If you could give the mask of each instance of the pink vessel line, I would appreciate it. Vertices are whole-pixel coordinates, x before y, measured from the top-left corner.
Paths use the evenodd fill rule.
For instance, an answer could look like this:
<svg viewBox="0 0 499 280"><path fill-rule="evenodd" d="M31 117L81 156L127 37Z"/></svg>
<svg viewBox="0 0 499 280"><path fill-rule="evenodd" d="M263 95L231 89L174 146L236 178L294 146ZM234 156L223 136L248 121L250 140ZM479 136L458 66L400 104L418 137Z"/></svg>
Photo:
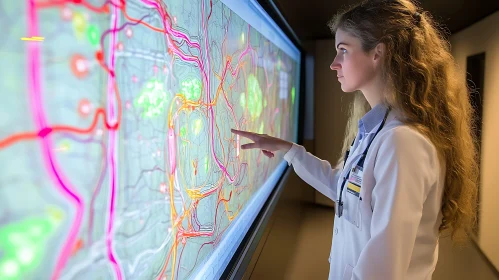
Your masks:
<svg viewBox="0 0 499 280"><path fill-rule="evenodd" d="M46 165L46 169L49 170L49 175L62 195L68 199L75 209L75 216L71 225L68 236L63 245L62 251L58 257L52 274L51 279L57 279L69 258L80 228L83 215L83 202L81 197L73 187L69 184L67 180L60 171L52 153L53 149L47 133L40 133L41 143L43 154L43 159ZM40 62L40 45L30 42L27 48L28 88L31 110L33 114L34 122L39 131L48 131L45 113L43 107ZM34 0L27 0L27 14L28 36L38 36L39 32L38 25L38 15L36 9Z"/></svg>

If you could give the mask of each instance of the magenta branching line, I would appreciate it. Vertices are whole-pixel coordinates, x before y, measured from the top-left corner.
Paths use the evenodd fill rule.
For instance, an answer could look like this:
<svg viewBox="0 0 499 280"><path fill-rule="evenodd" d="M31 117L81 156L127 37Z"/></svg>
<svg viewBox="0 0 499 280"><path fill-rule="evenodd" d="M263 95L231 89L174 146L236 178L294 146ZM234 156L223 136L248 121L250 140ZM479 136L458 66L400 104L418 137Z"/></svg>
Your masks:
<svg viewBox="0 0 499 280"><path fill-rule="evenodd" d="M104 46L104 41L106 36L110 33L115 33L121 31L127 26L134 26L139 24L145 20L150 15L144 15L139 21L135 22L128 22L124 24L120 27L116 29L113 29L107 30L102 34L100 42L101 47Z"/></svg>
<svg viewBox="0 0 499 280"><path fill-rule="evenodd" d="M75 209L76 213L70 228L68 236L63 245L62 251L58 257L56 263L51 279L57 279L69 258L80 228L83 215L83 202L79 194L69 185L68 180L64 178L63 174L58 171L58 166L54 159L51 151L53 150L47 133L40 133L43 155L43 159L46 165L46 169L49 170L49 175L62 195L66 197ZM40 45L29 41L27 54L28 82L28 90L30 97L30 104L33 114L34 121L39 131L46 131L50 130L46 126L46 120L43 108L42 97L42 92L40 68ZM34 0L27 0L27 15L28 36L39 36L38 23L38 19Z"/></svg>
<svg viewBox="0 0 499 280"><path fill-rule="evenodd" d="M211 105L211 97L210 78L206 71L210 69L210 61L207 26L205 18L204 9L205 5L204 1L201 1L202 25L203 33L204 31L206 59L200 59L194 56L189 56L183 53L173 45L167 34L167 44L171 51L181 59L188 62L193 62L197 64L200 70L207 98L207 103ZM181 38L185 40L188 45L199 50L200 56L204 54L197 42L191 42L187 35L172 29L170 24L165 20L166 16L162 12L160 6L155 2L147 0L141 0L145 4L154 7L162 17L166 32ZM233 183L238 174L231 176L215 154L214 145L215 145L214 130L214 115L213 106L209 106L208 111L209 109L210 144L210 148L212 156L220 169L226 176L230 183ZM254 50L250 47L250 43L248 39L247 46L238 59L238 64L247 54L251 55L253 64L255 64ZM170 161L170 173L174 168ZM232 70L230 74L235 75L237 71ZM248 37L249 39L249 27L248 25Z"/></svg>
<svg viewBox="0 0 499 280"><path fill-rule="evenodd" d="M113 267L117 279L122 280L122 272L114 254L112 244L113 228L114 222L117 187L117 146L116 129L111 129L109 132L109 142L107 154L108 164L109 168L108 173L110 178L109 183L109 191L110 195L108 219L108 223L106 233L106 238L107 256ZM115 82L114 70L115 68L115 50L118 21L118 8L113 4L111 20L112 18L111 40L109 48L109 54L107 63L109 68L107 90L107 97L108 101L107 112L111 123L117 123L115 111L116 104L114 88Z"/></svg>

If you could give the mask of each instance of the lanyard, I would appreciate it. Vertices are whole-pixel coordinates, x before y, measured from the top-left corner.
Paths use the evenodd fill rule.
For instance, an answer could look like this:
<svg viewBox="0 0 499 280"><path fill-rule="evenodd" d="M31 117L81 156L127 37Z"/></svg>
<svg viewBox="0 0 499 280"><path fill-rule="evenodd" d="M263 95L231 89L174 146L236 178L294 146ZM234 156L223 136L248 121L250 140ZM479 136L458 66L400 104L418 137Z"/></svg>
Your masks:
<svg viewBox="0 0 499 280"><path fill-rule="evenodd" d="M368 151L373 141L384 125L391 108L387 108L384 118L380 126L364 151L361 156L361 157L356 165L357 166L359 166L363 168L364 161ZM342 216L343 212L343 207L342 194L347 178L349 178L350 173L352 169L350 169L346 175L343 179L343 180L340 191L339 198L336 202L337 208L336 214L340 217ZM346 150L348 151L345 153L344 162L344 168L348 158L350 150Z"/></svg>

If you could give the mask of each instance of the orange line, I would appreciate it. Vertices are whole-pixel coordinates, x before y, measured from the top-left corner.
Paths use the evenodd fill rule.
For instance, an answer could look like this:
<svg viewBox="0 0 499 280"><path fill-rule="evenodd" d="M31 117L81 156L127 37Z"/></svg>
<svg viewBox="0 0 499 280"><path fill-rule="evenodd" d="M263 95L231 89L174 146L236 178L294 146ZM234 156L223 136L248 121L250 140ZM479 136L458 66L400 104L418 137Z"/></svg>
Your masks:
<svg viewBox="0 0 499 280"><path fill-rule="evenodd" d="M48 8L54 6L63 6L67 1L63 0L62 1L58 1L40 2L35 2L36 8Z"/></svg>
<svg viewBox="0 0 499 280"><path fill-rule="evenodd" d="M39 134L31 132L27 132L25 133L21 133L12 135L0 141L0 149L1 149L8 146L13 144L16 142L20 141L33 140L37 138Z"/></svg>
<svg viewBox="0 0 499 280"><path fill-rule="evenodd" d="M133 18L131 17L127 14L125 9L123 7L122 11L127 19L133 22L138 23L144 25L149 28L153 30L158 32L165 33L165 30L163 29L158 28L150 25L149 24L138 19Z"/></svg>
<svg viewBox="0 0 499 280"><path fill-rule="evenodd" d="M89 127L85 129L77 128L69 126L63 125L57 125L47 128L50 131L45 135L47 135L53 132L71 132L79 134L87 134L93 131L97 125L99 119L99 115L102 114L104 119L104 123L107 129L110 130L118 129L122 113L121 104L121 99L118 92L116 85L115 84L115 88L118 107L118 122L112 126L108 123L105 110L102 108L97 108L93 121ZM23 133L15 134L4 139L0 141L0 149L4 148L17 142L25 140L33 140L40 136L39 134L41 131L37 132L27 132Z"/></svg>
<svg viewBox="0 0 499 280"><path fill-rule="evenodd" d="M49 8L55 6L63 6L66 4L82 5L91 10L97 13L109 13L109 10L108 3L103 4L101 7L97 7L92 5L85 1L81 0L72 1L64 0L60 0L58 1L38 2L35 3L36 7L41 9L42 8Z"/></svg>
<svg viewBox="0 0 499 280"><path fill-rule="evenodd" d="M89 9L97 13L109 13L109 9L108 4L107 2L100 7L96 7L91 5L85 1L83 1L82 4Z"/></svg>

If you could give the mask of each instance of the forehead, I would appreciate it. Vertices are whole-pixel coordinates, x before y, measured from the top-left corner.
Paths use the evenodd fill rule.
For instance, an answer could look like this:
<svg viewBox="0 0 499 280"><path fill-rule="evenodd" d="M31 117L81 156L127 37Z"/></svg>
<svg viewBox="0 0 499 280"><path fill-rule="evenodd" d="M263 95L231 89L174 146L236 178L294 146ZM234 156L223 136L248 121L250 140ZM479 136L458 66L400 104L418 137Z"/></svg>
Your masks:
<svg viewBox="0 0 499 280"><path fill-rule="evenodd" d="M360 40L357 38L351 35L347 32L341 29L339 29L336 31L335 38L335 42L336 46L341 43L347 44L351 46L356 46L360 44Z"/></svg>

